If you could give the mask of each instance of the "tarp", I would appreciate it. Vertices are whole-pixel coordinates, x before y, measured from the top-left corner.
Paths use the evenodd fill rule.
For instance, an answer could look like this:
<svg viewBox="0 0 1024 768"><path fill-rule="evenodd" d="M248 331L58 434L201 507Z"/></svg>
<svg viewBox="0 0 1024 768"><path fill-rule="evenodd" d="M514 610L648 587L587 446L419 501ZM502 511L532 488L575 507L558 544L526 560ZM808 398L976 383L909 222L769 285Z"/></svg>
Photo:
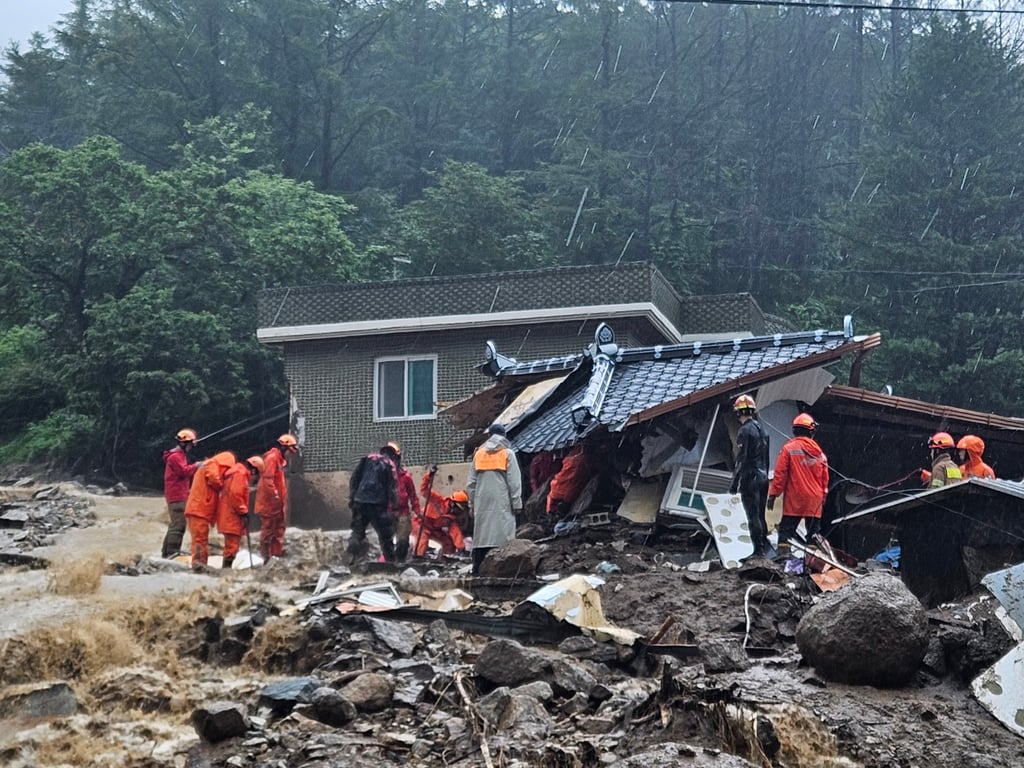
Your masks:
<svg viewBox="0 0 1024 768"><path fill-rule="evenodd" d="M610 639L619 644L630 646L640 638L639 634L630 630L611 625L604 616L598 588L606 582L596 576L575 574L538 590L528 597L527 601L536 604L557 618L579 628L599 641Z"/></svg>

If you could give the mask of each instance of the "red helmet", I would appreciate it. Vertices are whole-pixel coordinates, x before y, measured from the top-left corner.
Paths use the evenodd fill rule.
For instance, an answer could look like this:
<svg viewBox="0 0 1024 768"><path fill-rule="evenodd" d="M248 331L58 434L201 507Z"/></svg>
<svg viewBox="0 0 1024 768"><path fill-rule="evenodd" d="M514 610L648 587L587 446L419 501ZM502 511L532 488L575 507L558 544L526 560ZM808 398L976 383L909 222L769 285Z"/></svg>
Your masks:
<svg viewBox="0 0 1024 768"><path fill-rule="evenodd" d="M806 413L801 413L792 421L792 426L795 428L801 428L813 431L819 426L810 415Z"/></svg>
<svg viewBox="0 0 1024 768"><path fill-rule="evenodd" d="M453 492L450 498L452 502L463 503L468 503L469 499L468 494L463 490L458 490Z"/></svg>
<svg viewBox="0 0 1024 768"><path fill-rule="evenodd" d="M195 442L197 438L196 432L189 428L183 428L176 433L176 440L180 442Z"/></svg>
<svg viewBox="0 0 1024 768"><path fill-rule="evenodd" d="M746 410L753 411L757 408L755 401L751 396L744 394L737 397L733 403L733 410L737 412Z"/></svg>
<svg viewBox="0 0 1024 768"><path fill-rule="evenodd" d="M928 440L928 449L951 449L955 447L955 443L951 435L946 432L937 432Z"/></svg>

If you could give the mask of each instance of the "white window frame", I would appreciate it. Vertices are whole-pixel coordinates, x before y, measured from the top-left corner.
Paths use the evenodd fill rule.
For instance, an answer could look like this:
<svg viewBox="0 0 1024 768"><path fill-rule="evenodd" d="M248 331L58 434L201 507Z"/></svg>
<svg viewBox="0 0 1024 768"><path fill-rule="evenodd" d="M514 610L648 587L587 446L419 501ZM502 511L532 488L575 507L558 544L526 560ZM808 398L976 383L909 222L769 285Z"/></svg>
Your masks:
<svg viewBox="0 0 1024 768"><path fill-rule="evenodd" d="M374 363L373 388L373 422L391 422L428 420L437 418L438 355L415 355L393 356L375 358ZM380 378L381 364L387 362L403 361L406 365L405 372L405 389L403 401L407 406L409 381L408 372L408 363L428 360L433 363L432 392L432 402L431 413L427 414L409 415L387 417L380 415L381 408L380 397Z"/></svg>

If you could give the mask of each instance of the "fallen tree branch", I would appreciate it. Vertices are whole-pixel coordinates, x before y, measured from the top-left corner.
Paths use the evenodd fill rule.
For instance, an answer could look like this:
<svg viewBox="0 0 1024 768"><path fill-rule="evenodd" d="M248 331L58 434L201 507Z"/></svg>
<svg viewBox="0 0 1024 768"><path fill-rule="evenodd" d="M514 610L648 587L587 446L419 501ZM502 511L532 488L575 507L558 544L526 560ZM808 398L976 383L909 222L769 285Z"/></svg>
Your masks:
<svg viewBox="0 0 1024 768"><path fill-rule="evenodd" d="M480 750L487 768L494 768L490 752L486 734L486 722L475 706L464 687L462 679L463 675L461 671L457 671L455 677L456 686L462 698L466 712L469 716L469 720L480 739ZM482 727L477 728L477 721L483 723Z"/></svg>

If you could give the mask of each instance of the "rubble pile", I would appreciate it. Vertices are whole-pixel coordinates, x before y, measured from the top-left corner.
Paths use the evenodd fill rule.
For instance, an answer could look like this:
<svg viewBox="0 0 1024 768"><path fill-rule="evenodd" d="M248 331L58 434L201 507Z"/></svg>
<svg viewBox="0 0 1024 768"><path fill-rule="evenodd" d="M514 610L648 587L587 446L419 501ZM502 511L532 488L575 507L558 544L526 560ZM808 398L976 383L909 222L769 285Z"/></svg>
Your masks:
<svg viewBox="0 0 1024 768"><path fill-rule="evenodd" d="M1013 645L994 611L994 601L983 595L926 611L913 602L888 599L901 589L895 574L859 575L859 580L878 580L882 603L891 604L887 630L907 634L924 657L901 687L882 688L838 682L827 666L812 668L797 640L811 627L830 627L843 592L822 593L807 575L788 572L782 564L759 560L728 571L683 538L633 542L624 528L609 526L512 546L491 564L491 576L470 579L465 558L418 561L410 568L372 562L343 565L344 533L289 531L287 556L258 569L195 574L168 566L160 578L193 580L202 590L178 600L192 610L161 603L122 609L106 617L145 649L131 664L116 664L87 677L75 673L30 680L29 670L8 669L0 703L0 761L15 768L52 765L200 768L343 768L394 763L415 766L644 766L891 768L942 764L950 753L966 768L1019 764L1024 745L969 697L969 680ZM154 558L141 558L132 567L108 568L109 578L130 581L158 566ZM857 621L847 616L843 627L853 632ZM889 649L875 647L883 662Z"/></svg>
<svg viewBox="0 0 1024 768"><path fill-rule="evenodd" d="M33 550L47 545L52 537L72 527L87 527L95 522L89 499L70 485L50 485L36 489L31 478L25 478L6 488L0 496L0 563L36 567L43 567L39 559L28 554Z"/></svg>

